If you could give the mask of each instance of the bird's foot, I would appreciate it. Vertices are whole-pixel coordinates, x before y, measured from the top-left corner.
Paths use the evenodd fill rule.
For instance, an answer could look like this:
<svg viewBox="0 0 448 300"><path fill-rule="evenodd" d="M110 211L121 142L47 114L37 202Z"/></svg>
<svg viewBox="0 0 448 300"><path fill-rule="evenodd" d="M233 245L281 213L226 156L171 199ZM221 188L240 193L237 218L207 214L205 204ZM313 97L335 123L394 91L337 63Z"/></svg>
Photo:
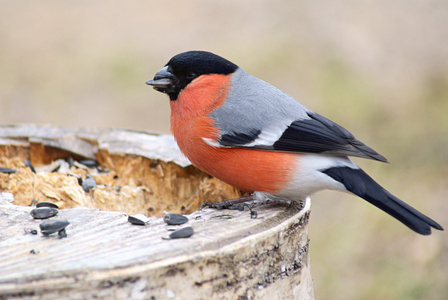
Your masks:
<svg viewBox="0 0 448 300"><path fill-rule="evenodd" d="M289 209L293 209L302 210L305 204L306 200L300 201L295 201L278 197L274 197L270 198L266 197L266 198L260 200L255 204L260 205L278 205L285 206Z"/></svg>
<svg viewBox="0 0 448 300"><path fill-rule="evenodd" d="M206 207L207 207L220 210L223 209L238 210L243 211L246 206L249 209L251 216L252 219L257 218L257 212L253 210L250 204L246 203L247 202L254 200L253 196L251 194L250 196L240 197L242 198L231 199L220 202L215 203L205 202L201 204L200 208L201 210Z"/></svg>
<svg viewBox="0 0 448 300"><path fill-rule="evenodd" d="M288 204L288 208L294 208L298 210L299 211L300 211L305 207L305 203L306 199L305 201L290 201L289 206Z"/></svg>

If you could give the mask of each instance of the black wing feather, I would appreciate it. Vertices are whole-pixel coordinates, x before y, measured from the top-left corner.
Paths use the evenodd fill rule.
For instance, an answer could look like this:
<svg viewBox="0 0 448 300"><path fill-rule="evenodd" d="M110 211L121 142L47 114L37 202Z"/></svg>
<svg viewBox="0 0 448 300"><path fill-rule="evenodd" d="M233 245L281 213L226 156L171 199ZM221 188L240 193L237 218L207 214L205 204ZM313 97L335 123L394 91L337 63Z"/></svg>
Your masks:
<svg viewBox="0 0 448 300"><path fill-rule="evenodd" d="M261 132L261 130L257 130L253 129L248 133L236 133L234 132L222 135L219 140L220 144L224 146L228 146L230 147L238 145L240 146L246 144L247 144L255 140Z"/></svg>
<svg viewBox="0 0 448 300"><path fill-rule="evenodd" d="M308 113L309 119L303 119L292 122L283 133L279 139L273 145L258 145L250 146L249 148L278 151L308 153L325 154L341 156L354 156L376 160L387 163L387 159L354 137L349 131L337 124L315 113ZM244 145L253 142L262 131L253 129L249 132L233 132L222 135L218 142L222 145L229 147L248 147Z"/></svg>
<svg viewBox="0 0 448 300"><path fill-rule="evenodd" d="M387 162L387 159L354 137L351 133L341 126L331 121L324 117L314 113L308 113L309 119L300 120L292 122L279 139L273 146L273 150L284 151L318 153L347 156L354 156L372 159L384 162Z"/></svg>

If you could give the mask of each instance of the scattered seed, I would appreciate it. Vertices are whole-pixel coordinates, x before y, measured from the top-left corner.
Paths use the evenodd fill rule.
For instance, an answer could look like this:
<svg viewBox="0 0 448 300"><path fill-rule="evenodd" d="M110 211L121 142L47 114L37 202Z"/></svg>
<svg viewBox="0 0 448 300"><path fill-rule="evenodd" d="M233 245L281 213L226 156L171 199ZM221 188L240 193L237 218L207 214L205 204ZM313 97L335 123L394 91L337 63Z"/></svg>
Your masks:
<svg viewBox="0 0 448 300"><path fill-rule="evenodd" d="M66 159L66 160L69 165L69 168L73 167L74 160L72 156L71 156Z"/></svg>
<svg viewBox="0 0 448 300"><path fill-rule="evenodd" d="M90 168L94 168L98 167L98 162L94 160L82 160L78 162L81 163L81 164Z"/></svg>
<svg viewBox="0 0 448 300"><path fill-rule="evenodd" d="M169 236L170 239L187 238L191 237L194 233L194 232L193 228L189 226L190 227L185 227L177 230L171 233Z"/></svg>
<svg viewBox="0 0 448 300"><path fill-rule="evenodd" d="M43 207L49 207L59 209L59 207L55 204L51 202L47 202L43 201L44 202L40 202L36 204L37 209L38 208Z"/></svg>
<svg viewBox="0 0 448 300"><path fill-rule="evenodd" d="M169 225L181 225L186 223L190 220L188 218L184 216L179 214L169 213L170 214L165 214L163 219L165 220L163 221Z"/></svg>
<svg viewBox="0 0 448 300"><path fill-rule="evenodd" d="M137 214L133 216L129 215L128 218L128 222L129 222L134 225L138 225L143 226L147 225L149 222L149 220L145 215L141 214Z"/></svg>
<svg viewBox="0 0 448 300"><path fill-rule="evenodd" d="M63 219L59 219L57 220L50 220L44 221L40 224L40 228L43 235L49 235L53 233L62 231L63 230L70 224L67 220Z"/></svg>
<svg viewBox="0 0 448 300"><path fill-rule="evenodd" d="M83 170L89 171L89 167L86 166L77 161L74 161L73 164L76 168L81 169L85 169Z"/></svg>
<svg viewBox="0 0 448 300"><path fill-rule="evenodd" d="M38 231L35 229L28 228L24 228L25 235L26 234L28 234L37 235Z"/></svg>
<svg viewBox="0 0 448 300"><path fill-rule="evenodd" d="M52 207L40 207L32 210L30 214L31 214L34 219L44 219L49 218L56 215L58 213L58 209L56 209Z"/></svg>
<svg viewBox="0 0 448 300"><path fill-rule="evenodd" d="M34 167L30 161L31 160L25 160L24 164L29 168L30 168L33 173L36 173L36 171Z"/></svg>
<svg viewBox="0 0 448 300"><path fill-rule="evenodd" d="M83 181L82 186L83 189L86 193L90 191L91 187L93 190L97 185L95 180L89 175L87 175L86 179Z"/></svg>
<svg viewBox="0 0 448 300"><path fill-rule="evenodd" d="M17 171L17 170L9 168L4 167L0 167L0 173L4 173L9 174L18 172Z"/></svg>
<svg viewBox="0 0 448 300"><path fill-rule="evenodd" d="M67 235L65 228L61 230L58 232L58 234L59 238L63 238L68 236Z"/></svg>

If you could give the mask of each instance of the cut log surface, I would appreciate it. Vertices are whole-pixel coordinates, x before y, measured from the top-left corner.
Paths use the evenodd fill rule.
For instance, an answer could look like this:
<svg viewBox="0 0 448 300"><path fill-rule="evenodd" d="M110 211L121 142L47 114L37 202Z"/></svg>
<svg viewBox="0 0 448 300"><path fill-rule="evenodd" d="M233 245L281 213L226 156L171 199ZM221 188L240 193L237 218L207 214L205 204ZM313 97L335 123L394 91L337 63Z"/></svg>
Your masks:
<svg viewBox="0 0 448 300"><path fill-rule="evenodd" d="M314 299L310 269L308 226L310 203L308 198L302 210L292 206L268 204L256 206L258 217L252 220L248 211L197 209L203 201L213 202L241 196L242 192L196 169L181 154L172 136L121 129L60 128L51 126L18 125L14 126L0 126L0 167L11 168L18 171L0 174L0 299ZM29 214L34 207L28 206L33 199L57 203L61 209L51 220L66 219L70 224L66 229L67 237L60 238L57 233L46 236L39 229L40 220L36 220ZM41 171L48 165L70 157L76 160L95 159L107 173L72 167L64 172ZM179 226L169 226L162 220L163 211L185 213L190 222ZM192 237L181 239L167 239L171 230L191 226L194 230ZM128 215L137 213L151 215L146 226L131 225L128 221ZM98 185L88 192L84 191L73 174L81 177L92 176ZM37 174L23 163L29 159L37 169Z"/></svg>
<svg viewBox="0 0 448 300"><path fill-rule="evenodd" d="M97 152L102 149L112 153L117 153L142 156L152 159L158 159L168 162L173 162L183 167L185 167L192 164L181 153L172 136L150 132L122 129L69 128L57 127L46 125L23 124L23 125L0 126L0 145L11 147L3 150L3 155L12 148L19 147L28 147L31 145L38 145L42 147L51 147L67 151L85 158L96 159ZM33 164L39 164L39 159L50 158L48 153L39 157L39 153L34 153L31 158Z"/></svg>
<svg viewBox="0 0 448 300"><path fill-rule="evenodd" d="M0 226L2 230L0 239L0 298L61 299L85 299L98 298L121 299L239 299L313 299L309 260L307 226L309 215L309 200L302 212L283 206L265 206L258 208L258 218L252 220L248 211L219 211L208 209L187 215L189 221L186 225L194 227L195 235L186 239L167 240L161 238L169 236L168 227L161 218L151 218L148 226L136 226L128 222L126 214L119 212L105 212L90 208L74 208L61 210L56 218L69 220L70 224L66 229L68 237L60 238L56 235L43 236L40 232L36 235L28 233L30 229L39 229L39 223L30 216L31 207L17 206L3 200L0 204Z"/></svg>

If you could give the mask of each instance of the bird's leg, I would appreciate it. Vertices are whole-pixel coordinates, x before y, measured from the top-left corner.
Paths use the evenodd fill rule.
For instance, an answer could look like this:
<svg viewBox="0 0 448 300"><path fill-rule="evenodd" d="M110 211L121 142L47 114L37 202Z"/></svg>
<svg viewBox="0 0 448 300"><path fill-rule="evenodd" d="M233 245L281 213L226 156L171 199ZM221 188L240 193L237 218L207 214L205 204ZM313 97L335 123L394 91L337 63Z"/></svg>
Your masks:
<svg viewBox="0 0 448 300"><path fill-rule="evenodd" d="M241 198L230 199L223 201L219 201L215 203L205 202L200 206L201 209L207 206L210 208L221 209L227 209L232 206L234 205L243 203L255 200L253 195L248 195L250 196L239 197Z"/></svg>
<svg viewBox="0 0 448 300"><path fill-rule="evenodd" d="M299 211L300 211L304 208L306 200L302 201L290 201L288 208L294 208L298 210Z"/></svg>
<svg viewBox="0 0 448 300"><path fill-rule="evenodd" d="M224 201L215 203L205 202L201 204L200 209L202 209L205 207L213 208L218 210L223 209L239 210L242 211L246 207L248 208L251 214L251 218L256 218L257 216L257 212L253 210L252 211L251 205L247 203L247 202L255 200L253 193L252 195L242 197L233 199L229 199Z"/></svg>

